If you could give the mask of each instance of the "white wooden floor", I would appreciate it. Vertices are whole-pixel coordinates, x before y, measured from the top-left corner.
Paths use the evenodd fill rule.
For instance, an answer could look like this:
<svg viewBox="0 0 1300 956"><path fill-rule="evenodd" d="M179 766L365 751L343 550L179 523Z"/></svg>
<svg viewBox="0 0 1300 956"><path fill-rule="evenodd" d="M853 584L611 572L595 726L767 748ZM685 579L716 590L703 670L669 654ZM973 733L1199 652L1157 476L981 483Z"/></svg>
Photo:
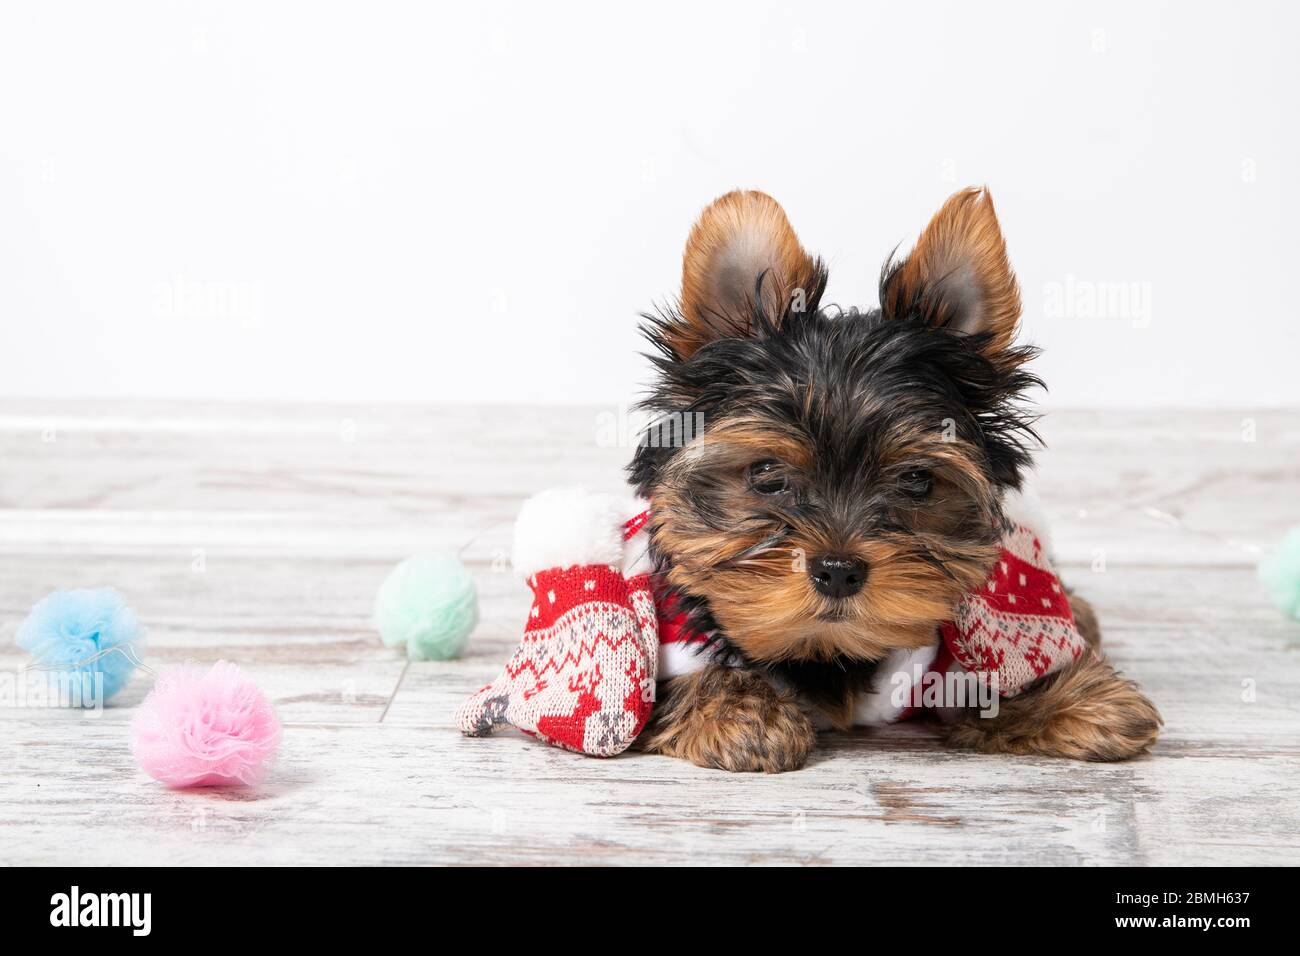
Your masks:
<svg viewBox="0 0 1300 956"><path fill-rule="evenodd" d="M250 791L169 792L137 771L127 748L127 723L150 683L143 674L96 720L69 711L4 709L0 716L0 819L5 863L1053 863L1300 863L1300 626L1269 606L1253 572L1259 553L1300 521L1300 416L1293 412L1055 414L1045 421L1041 480L1066 578L1098 607L1111 656L1153 696L1168 724L1152 756L1117 766L949 753L923 725L829 736L806 770L782 776L733 776L637 753L604 762L561 752L515 734L469 741L454 731L449 717L462 696L491 677L517 638L528 598L503 559L515 510L527 494L560 483L615 485L631 449L598 443L602 409L524 410L38 402L0 401L0 667L15 673L25 662L12 643L17 624L36 600L55 587L115 585L149 625L151 666L226 658L242 664L273 699L285 724L283 760L265 785ZM484 619L463 661L411 665L380 645L368 622L372 596L391 563L421 548L464 546L481 590Z"/></svg>

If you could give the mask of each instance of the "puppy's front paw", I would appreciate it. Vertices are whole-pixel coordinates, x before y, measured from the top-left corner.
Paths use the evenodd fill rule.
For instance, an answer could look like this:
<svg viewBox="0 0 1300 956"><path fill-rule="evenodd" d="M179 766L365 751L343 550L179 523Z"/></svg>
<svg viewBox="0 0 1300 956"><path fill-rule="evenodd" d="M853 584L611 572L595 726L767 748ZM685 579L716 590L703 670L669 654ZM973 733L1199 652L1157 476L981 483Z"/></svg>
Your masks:
<svg viewBox="0 0 1300 956"><path fill-rule="evenodd" d="M697 765L737 772L754 771L774 773L798 769L803 766L817 739L811 720L799 709L792 695L781 693L760 675L746 670L711 665L698 673L670 680L665 686L644 743L645 750L688 759Z"/></svg>
<svg viewBox="0 0 1300 956"><path fill-rule="evenodd" d="M1089 654L1058 674L1012 699L1001 701L998 716L984 719L974 712L965 714L950 730L951 743L991 753L1035 754L1093 761L1113 761L1131 758L1147 750L1155 741L1163 722L1157 710L1132 681L1119 678L1110 664Z"/></svg>

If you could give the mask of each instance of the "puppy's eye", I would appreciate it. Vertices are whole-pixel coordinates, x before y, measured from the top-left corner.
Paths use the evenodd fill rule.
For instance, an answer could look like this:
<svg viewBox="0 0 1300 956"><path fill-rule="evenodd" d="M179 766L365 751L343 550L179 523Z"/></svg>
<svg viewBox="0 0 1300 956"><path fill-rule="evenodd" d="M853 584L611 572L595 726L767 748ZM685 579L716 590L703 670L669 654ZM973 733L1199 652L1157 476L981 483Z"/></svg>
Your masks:
<svg viewBox="0 0 1300 956"><path fill-rule="evenodd" d="M789 487L788 477L780 471L780 463L774 460L763 460L748 467L747 478L750 489L761 495L776 495L785 492Z"/></svg>
<svg viewBox="0 0 1300 956"><path fill-rule="evenodd" d="M927 469L914 469L902 474L899 483L900 490L908 496L919 500L928 497L932 490L934 482L933 475Z"/></svg>

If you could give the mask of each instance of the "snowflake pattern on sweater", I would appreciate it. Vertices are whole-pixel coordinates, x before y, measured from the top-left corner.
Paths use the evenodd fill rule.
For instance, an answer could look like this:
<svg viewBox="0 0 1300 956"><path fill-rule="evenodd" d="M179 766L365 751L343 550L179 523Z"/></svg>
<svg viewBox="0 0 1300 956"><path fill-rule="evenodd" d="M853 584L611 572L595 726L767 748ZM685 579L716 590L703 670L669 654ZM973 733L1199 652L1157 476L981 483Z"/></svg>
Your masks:
<svg viewBox="0 0 1300 956"><path fill-rule="evenodd" d="M652 589L649 561L649 506L639 501L632 518L609 526L601 516L611 514L609 499L557 493L561 521L539 523L551 530L576 527L575 539L551 556L560 566L529 568L526 580L534 595L521 643L497 679L468 699L456 716L463 733L480 737L507 723L557 746L592 755L613 756L629 746L651 714L655 681L693 672L709 664L708 636L692 631L678 612ZM891 692L900 685L918 687L928 677L960 669L981 676L1005 698L1016 695L1033 682L1091 651L1076 627L1067 596L1051 566L1041 534L1020 520L1007 522L1001 552L983 587L967 595L956 607L953 620L940 625L930 647L895 652L878 666L872 689L862 696L855 711L856 724L888 723L911 715L920 696ZM593 552L583 529L609 539ZM561 552L588 557L564 563Z"/></svg>

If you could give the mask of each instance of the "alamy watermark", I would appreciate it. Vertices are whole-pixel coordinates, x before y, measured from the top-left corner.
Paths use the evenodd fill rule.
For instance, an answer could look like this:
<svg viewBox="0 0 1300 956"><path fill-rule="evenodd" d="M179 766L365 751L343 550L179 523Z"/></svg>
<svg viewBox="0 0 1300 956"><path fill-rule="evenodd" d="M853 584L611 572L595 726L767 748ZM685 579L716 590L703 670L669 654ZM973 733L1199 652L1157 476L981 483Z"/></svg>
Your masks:
<svg viewBox="0 0 1300 956"><path fill-rule="evenodd" d="M1130 322L1134 328L1145 328L1150 325L1152 317L1152 287L1150 282L1130 281L1101 281L1080 279L1068 273L1062 281L1052 281L1044 285L1044 313L1049 318L1076 319L1121 320Z"/></svg>
<svg viewBox="0 0 1300 956"><path fill-rule="evenodd" d="M614 410L597 413L595 436L597 446L603 448L626 447L681 448L705 432L704 412L651 413L621 406Z"/></svg>
<svg viewBox="0 0 1300 956"><path fill-rule="evenodd" d="M971 671L952 669L945 672L927 671L917 662L911 669L900 669L891 676L891 704L897 708L931 709L940 708L978 708L981 718L993 718L999 714L999 675L995 672Z"/></svg>
<svg viewBox="0 0 1300 956"><path fill-rule="evenodd" d="M64 708L81 710L85 716L95 718L102 716L104 697L104 677L102 673L90 673L80 670L49 670L31 667L16 672L0 671L0 708L25 709L55 709Z"/></svg>
<svg viewBox="0 0 1300 956"><path fill-rule="evenodd" d="M154 288L154 313L158 318L237 323L246 328L255 328L260 322L260 288L257 282L222 280L194 280L178 274L168 281L160 283Z"/></svg>
<svg viewBox="0 0 1300 956"><path fill-rule="evenodd" d="M78 885L73 885L68 893L56 893L50 897L51 912L49 920L52 927L130 927L134 936L148 936L151 931L151 894L147 892L119 893L82 893Z"/></svg>

